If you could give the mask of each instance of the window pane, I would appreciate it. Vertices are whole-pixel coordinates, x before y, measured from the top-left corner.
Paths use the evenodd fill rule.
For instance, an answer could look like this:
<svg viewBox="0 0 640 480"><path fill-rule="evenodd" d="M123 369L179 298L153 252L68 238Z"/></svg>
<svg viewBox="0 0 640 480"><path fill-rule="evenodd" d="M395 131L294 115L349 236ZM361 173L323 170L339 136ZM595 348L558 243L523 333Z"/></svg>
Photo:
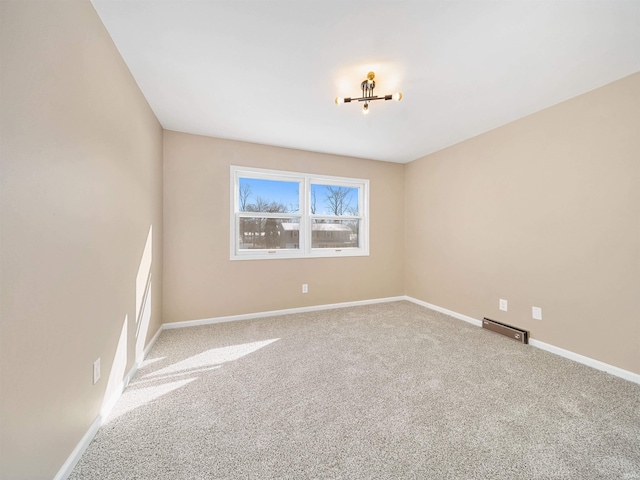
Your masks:
<svg viewBox="0 0 640 480"><path fill-rule="evenodd" d="M319 220L315 219L312 224L312 248L339 248L358 247L359 243L358 239L359 233L359 220Z"/></svg>
<svg viewBox="0 0 640 480"><path fill-rule="evenodd" d="M299 183L295 182L268 180L249 178L239 178L239 190L238 207L241 212L295 213L299 213Z"/></svg>
<svg viewBox="0 0 640 480"><path fill-rule="evenodd" d="M334 186L330 185L311 184L311 213L319 215L334 215L338 216L345 215L359 215L358 194L359 188L355 187Z"/></svg>
<svg viewBox="0 0 640 480"><path fill-rule="evenodd" d="M296 218L268 218L252 217L252 218L239 218L239 231L240 235L239 244L239 249L299 249L299 220Z"/></svg>

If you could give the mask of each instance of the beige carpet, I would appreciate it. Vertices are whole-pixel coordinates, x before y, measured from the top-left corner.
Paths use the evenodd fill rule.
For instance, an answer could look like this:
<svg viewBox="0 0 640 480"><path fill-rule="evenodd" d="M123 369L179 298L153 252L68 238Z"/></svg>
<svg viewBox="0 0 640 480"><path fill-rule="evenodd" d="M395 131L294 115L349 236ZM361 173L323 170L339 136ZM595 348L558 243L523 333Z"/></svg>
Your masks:
<svg viewBox="0 0 640 480"><path fill-rule="evenodd" d="M391 303L165 331L74 470L71 479L155 479L272 478L561 479L640 479L640 386L549 353L500 336L408 302Z"/></svg>

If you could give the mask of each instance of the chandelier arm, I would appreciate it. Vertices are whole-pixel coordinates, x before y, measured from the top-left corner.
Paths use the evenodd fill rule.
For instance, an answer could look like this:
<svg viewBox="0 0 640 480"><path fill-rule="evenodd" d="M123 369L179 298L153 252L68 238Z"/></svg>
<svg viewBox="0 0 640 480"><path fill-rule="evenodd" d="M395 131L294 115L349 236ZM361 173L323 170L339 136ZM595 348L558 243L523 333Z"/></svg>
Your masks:
<svg viewBox="0 0 640 480"><path fill-rule="evenodd" d="M372 97L365 96L357 98L350 97L344 98L344 103L360 101L359 102L365 101L382 100L390 100L392 99L392 95L386 95L382 96L370 96Z"/></svg>

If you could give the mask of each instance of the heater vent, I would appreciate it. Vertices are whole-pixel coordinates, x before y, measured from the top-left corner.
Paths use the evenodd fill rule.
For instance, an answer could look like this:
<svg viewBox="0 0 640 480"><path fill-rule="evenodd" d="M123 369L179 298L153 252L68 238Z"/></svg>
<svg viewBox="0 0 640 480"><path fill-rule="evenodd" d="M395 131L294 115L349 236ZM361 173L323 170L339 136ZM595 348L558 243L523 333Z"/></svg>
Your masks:
<svg viewBox="0 0 640 480"><path fill-rule="evenodd" d="M529 332L527 331L492 320L485 317L482 323L482 327L492 331L508 337L524 344L528 344L528 340Z"/></svg>

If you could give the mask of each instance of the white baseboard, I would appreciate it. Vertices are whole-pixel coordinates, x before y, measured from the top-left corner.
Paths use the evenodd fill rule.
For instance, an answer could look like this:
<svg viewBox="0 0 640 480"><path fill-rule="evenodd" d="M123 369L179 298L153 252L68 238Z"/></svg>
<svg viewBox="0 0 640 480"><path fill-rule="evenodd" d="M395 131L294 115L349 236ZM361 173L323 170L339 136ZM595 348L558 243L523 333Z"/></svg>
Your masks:
<svg viewBox="0 0 640 480"><path fill-rule="evenodd" d="M99 414L98 416L63 465L54 478L54 480L65 480L70 475L78 461L93 439L103 422L103 417Z"/></svg>
<svg viewBox="0 0 640 480"><path fill-rule="evenodd" d="M54 480L66 480L72 472L76 465L87 448L106 419L139 367L140 364L147 355L162 331L162 326L150 341L144 351L141 359L135 363L120 383L107 401L103 403L100 413L77 445L67 459L54 478Z"/></svg>
<svg viewBox="0 0 640 480"><path fill-rule="evenodd" d="M246 314L226 316L180 322L166 323L162 325L161 330L214 324L219 323L254 319L275 316L332 309L389 302L406 300L432 310L440 312L478 327L482 327L482 321L454 311L408 296L399 296L376 299L320 305ZM528 343L534 347L542 349L630 381L640 384L640 375L570 351L530 338Z"/></svg>
<svg viewBox="0 0 640 480"><path fill-rule="evenodd" d="M162 324L156 333L149 342L145 349L144 350L141 358L137 361L138 365L142 363L142 362L148 355L150 351L156 342L161 333L164 328L164 324L163 326Z"/></svg>
<svg viewBox="0 0 640 480"><path fill-rule="evenodd" d="M404 296L405 300L445 314L472 324L476 326L481 327L483 323L481 321L471 317L440 307L408 296Z"/></svg>
<svg viewBox="0 0 640 480"><path fill-rule="evenodd" d="M95 420L56 475L53 480L65 480L70 475L83 454L91 442L120 397L122 393L137 370L139 365L136 362L129 372L128 372L107 401L103 403L100 413Z"/></svg>
<svg viewBox="0 0 640 480"><path fill-rule="evenodd" d="M406 296L398 296L396 297L388 297L380 299L375 299L311 306L246 314L233 315L196 320L178 322L164 323L162 329L170 329L190 327L245 320L300 313L358 306L406 300Z"/></svg>
<svg viewBox="0 0 640 480"><path fill-rule="evenodd" d="M611 374L635 383L640 384L640 375L623 369L576 353L535 339L529 338L529 344L537 348L542 349L597 369Z"/></svg>
<svg viewBox="0 0 640 480"><path fill-rule="evenodd" d="M529 345L539 348L591 367L611 374L635 383L640 384L640 375L591 358L532 338L529 338ZM476 319L408 296L404 296L406 300L425 307L448 315L480 327L482 326L481 320Z"/></svg>

